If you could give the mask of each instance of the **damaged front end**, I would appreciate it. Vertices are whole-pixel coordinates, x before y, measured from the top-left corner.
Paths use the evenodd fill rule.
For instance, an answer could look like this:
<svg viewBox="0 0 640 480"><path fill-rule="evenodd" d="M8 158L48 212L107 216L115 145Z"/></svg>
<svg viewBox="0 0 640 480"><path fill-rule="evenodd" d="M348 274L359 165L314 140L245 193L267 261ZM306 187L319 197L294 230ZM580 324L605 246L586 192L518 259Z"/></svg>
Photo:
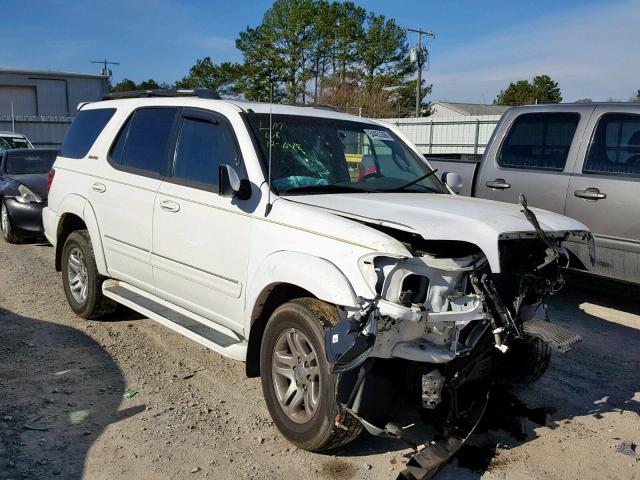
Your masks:
<svg viewBox="0 0 640 480"><path fill-rule="evenodd" d="M459 449L478 423L486 407L492 382L501 375L520 381L534 381L546 370L551 350L566 352L581 340L579 336L551 323L547 316L545 299L563 286L561 268L569 261L561 242L577 235L588 241L588 232L543 232L524 202L523 209L535 231L502 234L499 241L501 273L493 273L484 254L473 243L459 242L427 241L416 235L385 228L388 233L404 243L413 257L370 255L360 259L360 270L376 295L370 299L360 299L360 309L343 313L343 319L325 331L327 357L338 379L337 397L340 405L359 420L370 433L397 438L410 444L417 452L402 478L430 478L446 460ZM418 452L418 446L393 419L392 410L399 407L405 409L410 406L440 429L441 436L439 441ZM530 355L533 350L544 354Z"/></svg>

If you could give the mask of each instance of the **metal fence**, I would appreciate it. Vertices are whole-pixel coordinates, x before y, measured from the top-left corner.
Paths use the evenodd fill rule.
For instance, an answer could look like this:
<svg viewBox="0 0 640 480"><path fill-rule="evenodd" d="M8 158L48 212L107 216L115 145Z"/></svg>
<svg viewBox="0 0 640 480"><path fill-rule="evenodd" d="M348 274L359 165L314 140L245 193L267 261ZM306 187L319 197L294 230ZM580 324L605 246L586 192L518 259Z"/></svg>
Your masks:
<svg viewBox="0 0 640 480"><path fill-rule="evenodd" d="M72 121L72 117L32 116L0 116L0 131L12 131L23 134L30 140L35 147L46 148L56 148L60 146L69 127Z"/></svg>
<svg viewBox="0 0 640 480"><path fill-rule="evenodd" d="M402 118L380 119L397 126L418 148L423 154L448 154L479 155L483 154L492 133L500 119L501 115L488 115L484 116L446 117Z"/></svg>

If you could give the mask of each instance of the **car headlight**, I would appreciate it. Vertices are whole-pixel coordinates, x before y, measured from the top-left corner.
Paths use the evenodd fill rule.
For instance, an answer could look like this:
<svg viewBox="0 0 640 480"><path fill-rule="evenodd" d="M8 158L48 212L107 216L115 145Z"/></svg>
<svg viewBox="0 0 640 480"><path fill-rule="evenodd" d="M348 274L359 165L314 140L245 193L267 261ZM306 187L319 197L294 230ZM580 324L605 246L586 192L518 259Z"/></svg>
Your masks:
<svg viewBox="0 0 640 480"><path fill-rule="evenodd" d="M27 187L24 185L19 185L18 188L20 195L15 197L16 200L21 203L42 203L42 198L33 192Z"/></svg>

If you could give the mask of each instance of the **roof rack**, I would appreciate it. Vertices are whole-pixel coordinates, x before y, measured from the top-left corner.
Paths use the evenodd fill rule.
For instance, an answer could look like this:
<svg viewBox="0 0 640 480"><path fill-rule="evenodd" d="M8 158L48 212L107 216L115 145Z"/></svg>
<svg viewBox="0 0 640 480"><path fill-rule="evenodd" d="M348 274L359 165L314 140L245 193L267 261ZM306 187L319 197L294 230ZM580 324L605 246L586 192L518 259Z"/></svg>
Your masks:
<svg viewBox="0 0 640 480"><path fill-rule="evenodd" d="M102 98L105 100L136 98L163 97L195 97L207 99L221 99L221 98L217 91L205 88L196 88L192 89L160 89L138 90L119 92L114 92L107 94Z"/></svg>

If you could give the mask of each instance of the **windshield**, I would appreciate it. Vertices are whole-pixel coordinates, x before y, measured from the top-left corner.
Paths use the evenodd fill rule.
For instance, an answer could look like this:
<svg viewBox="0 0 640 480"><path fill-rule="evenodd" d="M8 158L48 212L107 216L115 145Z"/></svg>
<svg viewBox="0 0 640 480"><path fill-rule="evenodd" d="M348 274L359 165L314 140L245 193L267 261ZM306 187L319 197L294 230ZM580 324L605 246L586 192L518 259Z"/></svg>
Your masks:
<svg viewBox="0 0 640 480"><path fill-rule="evenodd" d="M8 153L6 161L5 170L7 174L41 174L46 173L51 169L56 157L56 151L40 151L34 150L30 152Z"/></svg>
<svg viewBox="0 0 640 480"><path fill-rule="evenodd" d="M446 189L422 158L407 147L389 129L371 124L326 118L286 115L272 115L271 147L272 163L272 184L279 194L314 193L385 192L398 191L447 193ZM258 141L266 171L268 167L269 143L269 114L249 114L248 118Z"/></svg>
<svg viewBox="0 0 640 480"><path fill-rule="evenodd" d="M11 149L24 148L32 148L27 139L23 137L0 136L0 151Z"/></svg>

